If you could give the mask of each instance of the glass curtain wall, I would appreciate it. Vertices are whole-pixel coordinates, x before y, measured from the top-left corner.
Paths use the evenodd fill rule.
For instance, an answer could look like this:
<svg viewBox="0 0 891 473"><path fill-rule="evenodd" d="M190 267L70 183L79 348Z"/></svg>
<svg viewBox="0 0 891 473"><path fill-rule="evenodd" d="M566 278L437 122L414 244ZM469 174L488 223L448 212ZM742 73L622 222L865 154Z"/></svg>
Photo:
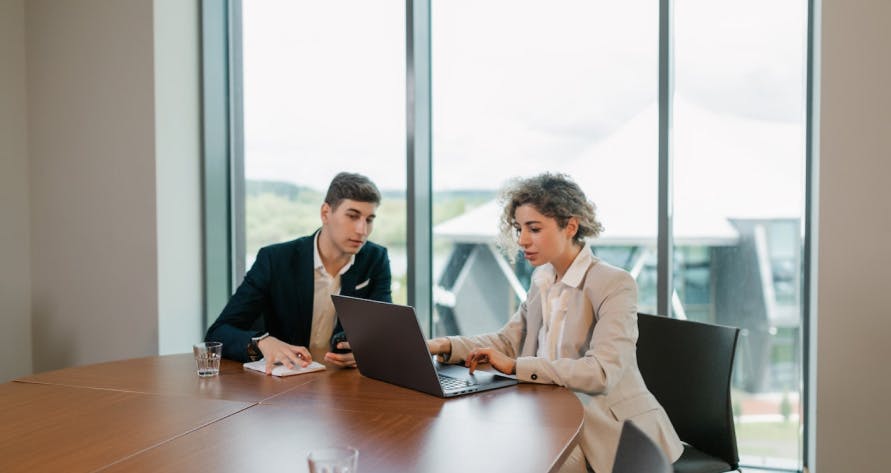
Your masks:
<svg viewBox="0 0 891 473"><path fill-rule="evenodd" d="M630 272L638 280L641 312L656 313L657 297L659 2L564 0L545 4L528 0L430 0L432 222L433 334L486 332L501 327L528 291L531 266L509 262L494 245L498 213L496 191L510 178L548 171L571 174L595 203L606 231L589 245L599 257ZM672 68L674 72L672 129L673 197L673 286L667 295L673 316L742 327L733 382L734 408L742 464L776 468L801 469L801 314L807 2L674 0ZM245 262L249 268L259 247L311 233L319 226L319 209L326 186L336 172L350 169L370 176L385 194L372 240L390 247L395 301L406 303L406 158L406 2L254 0L242 4L244 127L244 202ZM419 111L427 104L409 104Z"/></svg>
<svg viewBox="0 0 891 473"><path fill-rule="evenodd" d="M405 84L405 3L398 1L366 2L357 0L334 2L283 0L254 0L242 2L244 102L245 265L249 268L260 247L310 234L320 226L319 212L329 181L340 171L358 172L372 178L384 196L370 240L388 246L391 261L394 300L405 303L406 245Z"/></svg>
<svg viewBox="0 0 891 473"><path fill-rule="evenodd" d="M781 2L758 0L740 3L723 0L674 0L675 86L673 99L674 247L674 271L673 316L735 326L742 328L734 370L733 399L741 463L797 469L801 468L801 310L804 191L807 4L804 0Z"/></svg>
<svg viewBox="0 0 891 473"><path fill-rule="evenodd" d="M567 173L577 181L596 206L605 230L600 238L590 243L599 257L634 272L641 284L642 307L652 310L656 305L654 267L642 264L654 254L657 229L658 122L656 113L658 34L658 3L647 1L606 2L564 1L544 5L536 1L496 0L446 0L431 2L432 117L434 330L436 334L477 333L500 328L527 293L532 268L520 258L513 266L495 246L499 209L495 200L498 189L511 177L528 177L545 171Z"/></svg>

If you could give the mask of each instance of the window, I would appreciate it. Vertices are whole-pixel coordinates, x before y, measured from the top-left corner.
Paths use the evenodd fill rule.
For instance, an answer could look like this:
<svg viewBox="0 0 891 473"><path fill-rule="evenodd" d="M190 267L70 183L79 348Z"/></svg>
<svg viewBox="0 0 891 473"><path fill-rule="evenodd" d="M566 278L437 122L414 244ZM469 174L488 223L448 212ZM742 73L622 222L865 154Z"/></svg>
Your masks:
<svg viewBox="0 0 891 473"><path fill-rule="evenodd" d="M742 464L800 469L802 456L800 447L801 331L802 217L804 209L805 77L807 3L802 1L776 3L763 0L745 3L708 0L678 0L674 2L675 83L673 123L674 203L674 270L675 316L741 327L741 333L734 371L733 391L738 442Z"/></svg>
<svg viewBox="0 0 891 473"><path fill-rule="evenodd" d="M405 15L403 2L327 2L262 0L242 3L244 105L244 193L245 261L248 268L260 247L313 233L320 225L319 210L329 183L337 172L347 171L363 173L377 184L383 195L371 240L389 247L395 301L405 303L406 244L405 103Z"/></svg>
<svg viewBox="0 0 891 473"><path fill-rule="evenodd" d="M656 112L658 45L658 5L647 1L612 2L566 1L544 7L537 1L434 1L431 12L432 52L434 272L434 326L438 335L490 331L502 326L528 291L531 268L524 261L512 266L494 245L499 211L494 194L511 177L547 171L571 174L597 206L606 230L593 244L597 255L640 276L642 300L655 310L655 270L640 263L652 257L656 240L658 122Z"/></svg>
<svg viewBox="0 0 891 473"><path fill-rule="evenodd" d="M495 248L498 209L494 195L506 179L546 171L570 173L595 203L606 230L590 247L601 258L632 273L639 286L639 310L652 313L665 306L676 317L742 327L733 384L740 456L744 465L794 470L802 469L801 436L802 334L804 203L807 2L674 0L670 34L669 68L673 73L671 128L659 129L660 4L638 0L625 2L468 0L324 3L304 1L235 1L241 57L233 56L243 76L243 112L234 112L244 123L243 175L236 173L233 207L245 230L233 246L244 248L235 258L249 266L259 247L310 233L319 226L318 212L326 185L337 171L350 170L369 175L385 194L372 239L390 248L395 301L407 302L408 249L426 259L412 269L432 267L432 285L417 297L434 302L430 321L434 334L471 333L498 329L525 296L532 268L522 262L512 263ZM423 204L409 214L407 202L423 192L432 204L431 244L407 249L407 229L422 223ZM672 201L659 188L660 134L671 133ZM669 263L658 267L659 249L660 204L673 207ZM421 158L432 173L430 188L407 171ZM426 153L406 153L416 142L408 129L431 142L429 163ZM414 130L405 111L425 115L429 107L431 127ZM414 103L417 88L430 88L430 103ZM660 293L657 283L671 274L672 285ZM428 67L431 82L413 83ZM426 53L406 59L407 50Z"/></svg>

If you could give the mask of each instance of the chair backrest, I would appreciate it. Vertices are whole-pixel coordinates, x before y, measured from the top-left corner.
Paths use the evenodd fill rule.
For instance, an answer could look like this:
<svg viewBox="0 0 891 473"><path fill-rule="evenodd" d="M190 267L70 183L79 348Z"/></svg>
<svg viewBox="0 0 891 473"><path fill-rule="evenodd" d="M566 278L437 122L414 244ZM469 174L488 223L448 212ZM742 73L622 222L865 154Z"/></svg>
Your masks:
<svg viewBox="0 0 891 473"><path fill-rule="evenodd" d="M681 440L703 452L726 462L735 470L739 462L730 391L731 375L739 328L674 319L662 316L638 314L639 337L637 347L638 366L648 388L664 408Z"/></svg>
<svg viewBox="0 0 891 473"><path fill-rule="evenodd" d="M659 447L645 434L630 421L626 420L623 425L614 462L612 473L672 473L672 467L671 463Z"/></svg>

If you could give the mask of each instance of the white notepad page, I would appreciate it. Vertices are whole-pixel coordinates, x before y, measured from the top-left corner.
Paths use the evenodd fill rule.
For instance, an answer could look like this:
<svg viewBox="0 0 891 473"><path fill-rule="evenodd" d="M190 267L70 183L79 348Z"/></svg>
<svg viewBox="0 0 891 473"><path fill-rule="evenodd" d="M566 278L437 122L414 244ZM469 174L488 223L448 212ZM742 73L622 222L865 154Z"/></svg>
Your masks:
<svg viewBox="0 0 891 473"><path fill-rule="evenodd" d="M280 377L303 374L327 369L323 364L314 361L305 367L299 367L292 369L284 365L278 364L273 367L272 375ZM265 359L243 364L244 368L260 372L265 373Z"/></svg>

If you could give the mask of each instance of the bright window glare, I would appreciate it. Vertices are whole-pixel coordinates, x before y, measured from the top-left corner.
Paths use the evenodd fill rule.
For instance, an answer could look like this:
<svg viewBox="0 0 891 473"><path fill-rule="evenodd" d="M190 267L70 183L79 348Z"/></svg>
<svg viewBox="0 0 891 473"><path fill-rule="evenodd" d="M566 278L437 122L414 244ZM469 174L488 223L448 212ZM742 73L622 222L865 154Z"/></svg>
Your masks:
<svg viewBox="0 0 891 473"><path fill-rule="evenodd" d="M249 267L260 247L310 234L320 226L319 209L330 180L340 171L358 172L369 177L382 190L383 198L370 240L388 247L391 264L393 299L398 302L406 302L405 123L405 3L397 1L368 2L353 0L330 2L283 0L254 0L242 2L243 46L245 173L246 183L245 212L246 262Z"/></svg>
<svg viewBox="0 0 891 473"><path fill-rule="evenodd" d="M405 189L405 22L404 2L393 1L367 2L362 1L314 2L286 0L252 0L243 3L245 170L247 179L283 180L323 190L338 171L348 170L368 175L383 189Z"/></svg>
<svg viewBox="0 0 891 473"><path fill-rule="evenodd" d="M432 32L434 171L434 189L495 189L511 176L533 174L545 169L567 168L576 160L590 164L591 159L613 160L618 157L592 155L591 146L609 135L656 100L657 9L646 1L618 2L560 1L543 8L539 1L435 1L432 6Z"/></svg>
<svg viewBox="0 0 891 473"><path fill-rule="evenodd" d="M607 229L594 243L602 256L614 257L619 266L630 266L631 245L654 245L656 238L658 123L655 111L658 55L658 4L644 1L615 2L561 1L547 4L531 1L434 1L432 5L432 60L434 228L435 322L438 333L490 331L503 324L524 296L531 268L509 265L493 250L499 213L494 195L507 179L549 171L569 173L598 207L598 216ZM641 291L655 302L653 277Z"/></svg>

